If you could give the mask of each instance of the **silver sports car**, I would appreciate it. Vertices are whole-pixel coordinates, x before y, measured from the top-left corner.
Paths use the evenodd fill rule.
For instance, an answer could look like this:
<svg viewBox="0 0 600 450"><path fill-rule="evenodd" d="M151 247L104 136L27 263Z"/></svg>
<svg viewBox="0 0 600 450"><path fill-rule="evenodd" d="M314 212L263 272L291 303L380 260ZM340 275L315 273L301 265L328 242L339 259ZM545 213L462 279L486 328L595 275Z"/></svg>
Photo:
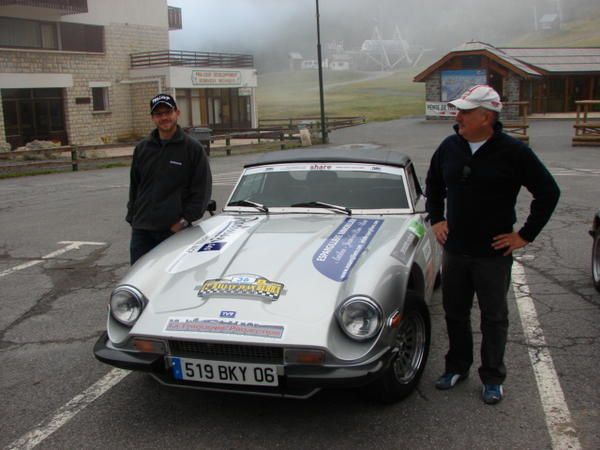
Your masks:
<svg viewBox="0 0 600 450"><path fill-rule="evenodd" d="M273 152L246 166L222 213L174 235L138 261L111 294L106 332L98 339L93 352L100 361L122 368L147 372L166 385L234 392L307 398L325 387L360 387L385 403L400 400L412 392L424 371L430 344L430 322L428 305L440 273L441 251L431 231L424 209L424 198L410 158L396 151L354 146Z"/></svg>

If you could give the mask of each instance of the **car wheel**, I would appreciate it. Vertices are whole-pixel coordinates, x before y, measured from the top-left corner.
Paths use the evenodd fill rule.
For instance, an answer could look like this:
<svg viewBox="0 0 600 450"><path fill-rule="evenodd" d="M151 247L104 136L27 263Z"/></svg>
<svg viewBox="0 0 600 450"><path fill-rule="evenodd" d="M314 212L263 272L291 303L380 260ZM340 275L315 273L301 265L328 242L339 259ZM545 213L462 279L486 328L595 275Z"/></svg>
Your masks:
<svg viewBox="0 0 600 450"><path fill-rule="evenodd" d="M395 340L395 347L396 355L382 377L369 386L372 395L378 400L385 403L393 403L403 399L413 392L421 377L425 367L429 351L431 330L429 313L426 304L416 296L408 296L402 318Z"/></svg>
<svg viewBox="0 0 600 450"><path fill-rule="evenodd" d="M592 276L595 288L600 292L600 228L597 228L594 234L592 250Z"/></svg>

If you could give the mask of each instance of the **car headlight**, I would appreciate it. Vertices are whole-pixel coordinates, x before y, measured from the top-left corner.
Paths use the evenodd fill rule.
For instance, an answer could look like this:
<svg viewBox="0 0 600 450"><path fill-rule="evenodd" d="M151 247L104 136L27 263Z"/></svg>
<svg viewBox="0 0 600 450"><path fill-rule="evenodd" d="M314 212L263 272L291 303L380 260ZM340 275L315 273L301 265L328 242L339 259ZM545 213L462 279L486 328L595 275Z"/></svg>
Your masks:
<svg viewBox="0 0 600 450"><path fill-rule="evenodd" d="M113 318L120 323L128 327L132 327L138 319L146 305L147 302L144 296L136 289L130 286L119 286L112 292L110 300L110 312Z"/></svg>
<svg viewBox="0 0 600 450"><path fill-rule="evenodd" d="M347 298L338 308L336 316L340 327L348 337L358 341L362 341L370 339L377 335L381 328L382 324L382 311L378 304L368 297L360 296Z"/></svg>

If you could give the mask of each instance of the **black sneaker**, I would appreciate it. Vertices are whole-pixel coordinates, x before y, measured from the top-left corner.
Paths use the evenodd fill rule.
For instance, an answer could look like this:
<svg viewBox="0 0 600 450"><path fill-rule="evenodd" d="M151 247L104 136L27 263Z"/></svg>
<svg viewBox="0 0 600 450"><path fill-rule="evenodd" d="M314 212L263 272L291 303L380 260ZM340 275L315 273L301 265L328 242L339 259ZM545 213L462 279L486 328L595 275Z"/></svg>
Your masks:
<svg viewBox="0 0 600 450"><path fill-rule="evenodd" d="M435 387L440 390L445 390L453 388L457 383L464 380L468 377L468 373L463 373L463 374L451 372L447 372L438 378L435 384Z"/></svg>
<svg viewBox="0 0 600 450"><path fill-rule="evenodd" d="M484 403L491 405L499 403L503 397L503 390L502 385L498 384L484 384L482 391L482 399Z"/></svg>

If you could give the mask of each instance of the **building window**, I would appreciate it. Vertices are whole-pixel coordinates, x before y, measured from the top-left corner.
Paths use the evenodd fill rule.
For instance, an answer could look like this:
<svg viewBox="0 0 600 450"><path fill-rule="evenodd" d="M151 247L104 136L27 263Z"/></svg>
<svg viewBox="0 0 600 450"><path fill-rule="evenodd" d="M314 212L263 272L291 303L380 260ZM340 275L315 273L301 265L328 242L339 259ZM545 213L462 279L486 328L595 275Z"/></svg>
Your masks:
<svg viewBox="0 0 600 450"><path fill-rule="evenodd" d="M104 27L100 26L72 23L45 22L4 17L0 17L0 47L7 47L76 51L95 52L104 53Z"/></svg>
<svg viewBox="0 0 600 450"><path fill-rule="evenodd" d="M33 48L54 49L58 49L57 30L56 24L54 23L0 17L0 46L9 47Z"/></svg>
<svg viewBox="0 0 600 450"><path fill-rule="evenodd" d="M169 30L177 30L182 29L182 21L181 8L170 6L168 6L168 18Z"/></svg>
<svg viewBox="0 0 600 450"><path fill-rule="evenodd" d="M109 111L108 91L108 87L92 87L92 97L93 111L98 112Z"/></svg>

